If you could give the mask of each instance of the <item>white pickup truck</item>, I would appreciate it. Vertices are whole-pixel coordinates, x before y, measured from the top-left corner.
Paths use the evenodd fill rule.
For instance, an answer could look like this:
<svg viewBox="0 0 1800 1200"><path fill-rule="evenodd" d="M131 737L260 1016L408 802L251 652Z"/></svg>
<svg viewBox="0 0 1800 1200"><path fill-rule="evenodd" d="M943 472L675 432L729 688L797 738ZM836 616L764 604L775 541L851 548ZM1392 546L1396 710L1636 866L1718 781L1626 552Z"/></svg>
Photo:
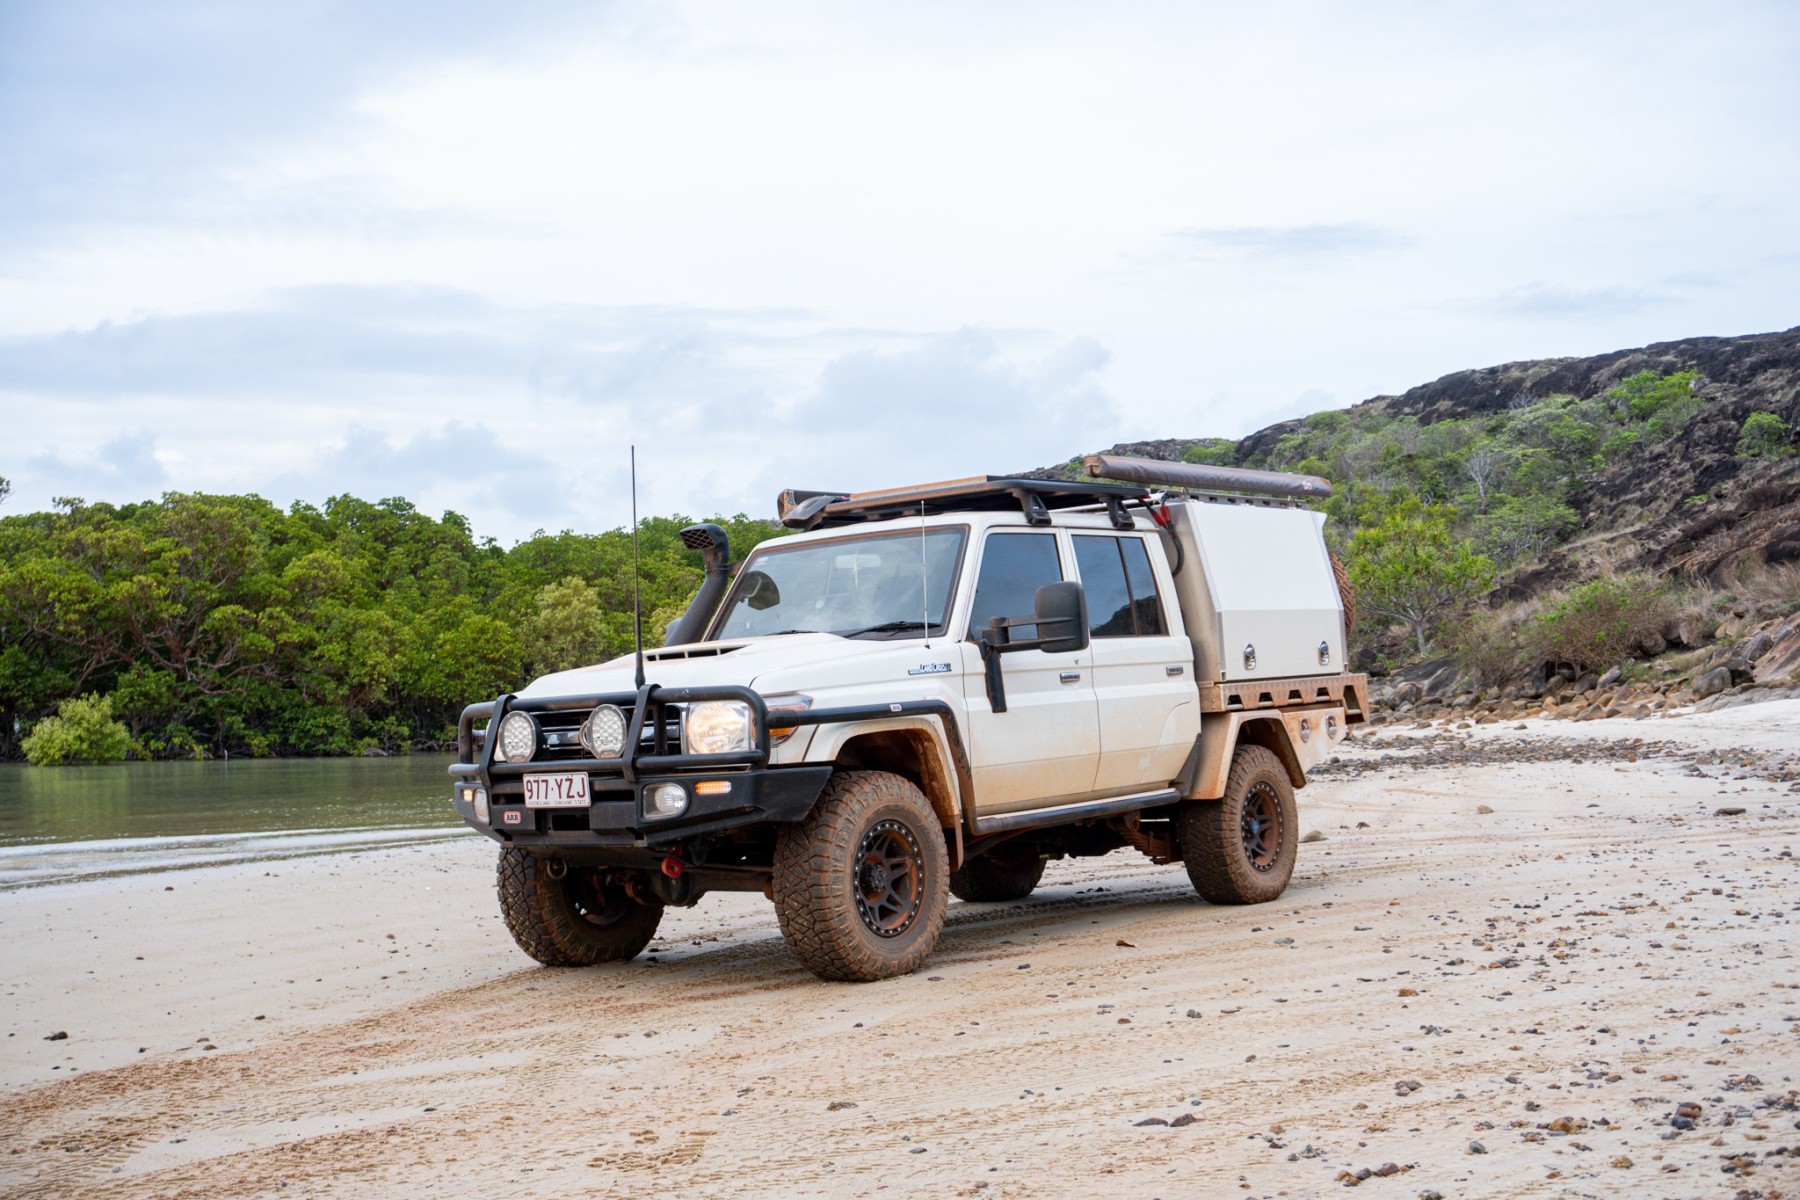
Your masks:
<svg viewBox="0 0 1800 1200"><path fill-rule="evenodd" d="M982 477L866 494L784 492L780 516L799 533L763 543L736 565L717 525L690 526L682 536L707 559L706 583L660 649L550 676L462 713L453 797L463 819L501 844L497 881L504 918L520 947L543 964L571 966L632 958L650 942L666 905L690 905L710 890L760 891L772 899L791 953L823 979L871 980L914 971L934 948L951 893L967 901L1019 901L1037 886L1047 860L1134 847L1159 863L1182 861L1198 893L1215 904L1268 902L1287 887L1299 845L1294 790L1365 714L1366 677L1346 672L1344 595L1309 499L1329 492L1322 479L1096 456L1088 472L1125 483Z"/></svg>

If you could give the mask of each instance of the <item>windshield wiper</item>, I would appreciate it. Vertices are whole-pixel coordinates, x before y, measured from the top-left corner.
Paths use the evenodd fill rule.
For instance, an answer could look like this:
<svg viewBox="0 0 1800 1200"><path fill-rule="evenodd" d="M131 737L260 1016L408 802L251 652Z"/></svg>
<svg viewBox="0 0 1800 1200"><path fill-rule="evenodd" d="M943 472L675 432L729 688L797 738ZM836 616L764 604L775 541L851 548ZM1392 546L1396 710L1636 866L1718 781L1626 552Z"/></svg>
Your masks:
<svg viewBox="0 0 1800 1200"><path fill-rule="evenodd" d="M851 631L839 636L852 637L872 633L893 633L914 630L928 630L932 627L922 620L913 619L911 620L895 620Z"/></svg>

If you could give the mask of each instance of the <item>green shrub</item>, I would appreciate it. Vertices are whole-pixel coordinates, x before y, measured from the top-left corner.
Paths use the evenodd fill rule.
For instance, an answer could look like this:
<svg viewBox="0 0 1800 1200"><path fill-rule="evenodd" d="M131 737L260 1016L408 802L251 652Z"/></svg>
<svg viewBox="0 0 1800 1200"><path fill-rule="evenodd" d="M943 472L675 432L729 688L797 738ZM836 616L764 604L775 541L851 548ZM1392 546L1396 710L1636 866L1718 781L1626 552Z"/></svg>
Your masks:
<svg viewBox="0 0 1800 1200"><path fill-rule="evenodd" d="M1236 443L1230 439L1210 438L1190 447L1183 455L1183 461L1196 464L1222 466L1237 466Z"/></svg>
<svg viewBox="0 0 1800 1200"><path fill-rule="evenodd" d="M1736 455L1741 459L1791 457L1796 451L1790 439L1790 429L1786 422L1774 412L1755 411L1745 420L1736 447Z"/></svg>
<svg viewBox="0 0 1800 1200"><path fill-rule="evenodd" d="M1698 374L1691 370L1662 375L1652 370L1643 370L1622 381L1606 394L1608 400L1615 401L1633 421L1647 422L1670 406L1692 395Z"/></svg>
<svg viewBox="0 0 1800 1200"><path fill-rule="evenodd" d="M1521 644L1518 623L1506 614L1483 610L1479 610L1448 626L1443 641L1462 669L1476 679L1481 687L1498 685L1520 676L1525 668L1525 647Z"/></svg>
<svg viewBox="0 0 1800 1200"><path fill-rule="evenodd" d="M1582 584L1561 597L1551 599L1526 628L1526 647L1537 660L1570 662L1580 669L1601 670L1630 660L1640 644L1659 632L1678 606L1674 596L1648 576L1630 576L1613 579L1601 579Z"/></svg>
<svg viewBox="0 0 1800 1200"><path fill-rule="evenodd" d="M28 761L35 766L49 766L73 763L100 763L123 760L131 746L130 733L123 723L113 720L110 699L96 695L66 699L59 704L58 715L40 720L21 744Z"/></svg>
<svg viewBox="0 0 1800 1200"><path fill-rule="evenodd" d="M1409 625L1421 658L1430 653L1433 634L1494 584L1495 565L1455 532L1456 510L1409 497L1391 507L1379 521L1361 526L1350 541L1348 568L1360 608L1374 616Z"/></svg>
<svg viewBox="0 0 1800 1200"><path fill-rule="evenodd" d="M1531 494L1527 495L1505 495L1486 513L1477 519L1476 527L1483 550L1504 563L1542 554L1580 526L1580 518L1573 509L1550 496Z"/></svg>
<svg viewBox="0 0 1800 1200"><path fill-rule="evenodd" d="M1606 393L1606 397L1631 420L1643 424L1648 435L1655 440L1666 440L1680 434L1704 406L1704 398L1697 393L1698 373L1692 370L1676 372L1663 376L1647 369L1631 376Z"/></svg>

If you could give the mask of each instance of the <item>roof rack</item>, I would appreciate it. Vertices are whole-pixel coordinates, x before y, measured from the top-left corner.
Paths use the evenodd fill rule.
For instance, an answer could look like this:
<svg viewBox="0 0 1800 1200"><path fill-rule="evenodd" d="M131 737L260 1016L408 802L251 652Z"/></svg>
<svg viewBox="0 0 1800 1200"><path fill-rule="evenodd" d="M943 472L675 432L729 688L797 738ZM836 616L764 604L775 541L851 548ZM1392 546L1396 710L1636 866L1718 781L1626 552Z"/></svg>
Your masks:
<svg viewBox="0 0 1800 1200"><path fill-rule="evenodd" d="M1052 510L1099 506L1109 512L1116 527L1132 528L1133 520L1124 510L1127 503L1147 504L1151 494L1142 487L1079 481L987 476L976 476L907 487L855 493L785 490L777 498L778 518L784 526L805 531L902 517L978 511L1022 511L1029 524L1048 525Z"/></svg>

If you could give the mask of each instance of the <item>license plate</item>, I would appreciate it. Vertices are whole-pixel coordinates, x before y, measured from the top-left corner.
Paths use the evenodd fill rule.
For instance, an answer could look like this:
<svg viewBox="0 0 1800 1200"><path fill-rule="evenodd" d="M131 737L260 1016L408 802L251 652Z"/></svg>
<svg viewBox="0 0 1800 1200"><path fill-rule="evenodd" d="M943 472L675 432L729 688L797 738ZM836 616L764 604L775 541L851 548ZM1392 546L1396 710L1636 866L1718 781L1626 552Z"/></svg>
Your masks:
<svg viewBox="0 0 1800 1200"><path fill-rule="evenodd" d="M590 802L588 775L581 773L551 774L538 773L523 776L525 804L529 808L555 808L586 807Z"/></svg>

